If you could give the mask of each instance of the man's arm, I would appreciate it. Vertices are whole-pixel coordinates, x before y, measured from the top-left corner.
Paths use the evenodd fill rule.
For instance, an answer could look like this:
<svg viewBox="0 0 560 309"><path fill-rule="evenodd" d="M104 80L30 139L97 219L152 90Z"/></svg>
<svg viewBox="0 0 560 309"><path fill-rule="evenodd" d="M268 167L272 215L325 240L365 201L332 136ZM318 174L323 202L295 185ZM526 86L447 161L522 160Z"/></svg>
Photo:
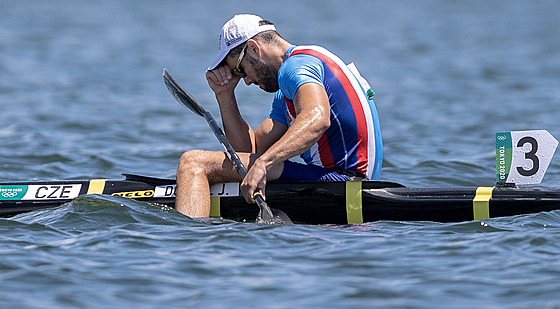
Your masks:
<svg viewBox="0 0 560 309"><path fill-rule="evenodd" d="M265 152L285 134L288 127L278 122L271 119L267 117L259 127L255 133L256 153L258 154L262 154Z"/></svg>
<svg viewBox="0 0 560 309"><path fill-rule="evenodd" d="M269 147L254 163L250 169L241 186L242 191L245 197L249 201L253 201L253 193L258 190L263 190L266 183L266 175L268 169L290 158L300 154L311 148L319 139L322 135L330 126L330 105L327 94L322 85L314 83L307 83L299 87L294 98L294 103L297 116L292 124L281 138Z"/></svg>
<svg viewBox="0 0 560 309"><path fill-rule="evenodd" d="M229 141L237 152L255 153L256 149L255 132L243 118L239 110L237 102L233 92L229 95L219 97L217 94L216 98L218 102L225 134Z"/></svg>
<svg viewBox="0 0 560 309"><path fill-rule="evenodd" d="M322 85L311 83L307 83L299 87L294 98L294 104L297 116L292 124L285 134L262 155L259 160L268 166L275 165L292 157L300 154L311 148L311 146L317 142L322 135L330 127L330 105L327 94Z"/></svg>
<svg viewBox="0 0 560 309"><path fill-rule="evenodd" d="M242 117L238 107L234 91L241 78L231 74L231 71L227 65L223 65L211 71L206 71L206 77L210 88L214 91L219 107L225 134L235 150L239 152L244 152L253 153L256 151L255 132Z"/></svg>

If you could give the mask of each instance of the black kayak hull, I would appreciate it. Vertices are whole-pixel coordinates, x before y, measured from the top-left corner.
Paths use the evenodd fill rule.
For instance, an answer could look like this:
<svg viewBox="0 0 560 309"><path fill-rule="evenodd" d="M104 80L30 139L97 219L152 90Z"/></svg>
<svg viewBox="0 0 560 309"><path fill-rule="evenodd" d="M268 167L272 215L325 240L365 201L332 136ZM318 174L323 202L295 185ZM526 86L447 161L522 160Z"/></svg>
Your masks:
<svg viewBox="0 0 560 309"><path fill-rule="evenodd" d="M457 222L516 215L535 213L560 209L560 191L509 187L408 188L396 183L379 181L365 181L361 182L268 182L266 192L267 202L271 207L284 211L295 223L316 224L342 224L368 222L383 220ZM125 174L125 180L73 180L0 183L0 216L10 216L39 209L56 207L71 201L76 197L91 194L113 195L175 207L175 180ZM239 220L255 220L259 209L256 205L247 204L240 193L237 183L215 185L213 189L211 216Z"/></svg>

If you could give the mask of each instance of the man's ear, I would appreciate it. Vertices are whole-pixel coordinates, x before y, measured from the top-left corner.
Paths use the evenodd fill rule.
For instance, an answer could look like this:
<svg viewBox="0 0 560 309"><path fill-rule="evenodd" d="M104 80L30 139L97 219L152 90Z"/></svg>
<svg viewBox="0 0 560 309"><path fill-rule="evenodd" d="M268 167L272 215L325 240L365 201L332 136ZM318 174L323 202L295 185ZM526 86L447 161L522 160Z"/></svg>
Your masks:
<svg viewBox="0 0 560 309"><path fill-rule="evenodd" d="M251 39L250 38L247 42L247 52L251 53L253 55L250 55L254 58L258 59L262 57L262 49L260 44L258 41Z"/></svg>

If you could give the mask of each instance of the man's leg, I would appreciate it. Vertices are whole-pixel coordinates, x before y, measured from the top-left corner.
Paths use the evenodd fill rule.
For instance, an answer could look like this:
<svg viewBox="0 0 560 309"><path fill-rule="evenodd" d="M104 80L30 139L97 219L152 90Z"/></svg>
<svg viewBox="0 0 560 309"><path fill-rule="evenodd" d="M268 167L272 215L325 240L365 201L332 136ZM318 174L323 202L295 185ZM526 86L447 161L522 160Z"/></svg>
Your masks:
<svg viewBox="0 0 560 309"><path fill-rule="evenodd" d="M242 180L240 176L230 160L224 152L213 151L193 150L184 153L180 159L177 171L177 193L175 206L176 210L192 218L199 217L209 217L210 211L210 185L219 182L238 181ZM238 153L241 160L248 169L259 155L254 154ZM267 180L274 180L281 176L283 164L279 164L271 169L267 174Z"/></svg>

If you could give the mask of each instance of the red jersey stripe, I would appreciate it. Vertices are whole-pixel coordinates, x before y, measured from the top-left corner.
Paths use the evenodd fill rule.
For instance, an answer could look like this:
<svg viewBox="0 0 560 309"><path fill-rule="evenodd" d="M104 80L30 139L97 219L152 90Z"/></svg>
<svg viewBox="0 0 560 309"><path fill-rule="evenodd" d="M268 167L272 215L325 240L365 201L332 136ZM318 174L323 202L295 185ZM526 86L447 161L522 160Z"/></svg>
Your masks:
<svg viewBox="0 0 560 309"><path fill-rule="evenodd" d="M300 53L312 55L322 60L329 68L341 83L347 94L353 109L357 123L357 144L358 142L357 157L358 161L356 170L364 175L367 174L368 156L368 140L367 121L363 110L362 105L356 90L340 66L329 57L313 49L298 49L296 48L291 55L300 54Z"/></svg>

